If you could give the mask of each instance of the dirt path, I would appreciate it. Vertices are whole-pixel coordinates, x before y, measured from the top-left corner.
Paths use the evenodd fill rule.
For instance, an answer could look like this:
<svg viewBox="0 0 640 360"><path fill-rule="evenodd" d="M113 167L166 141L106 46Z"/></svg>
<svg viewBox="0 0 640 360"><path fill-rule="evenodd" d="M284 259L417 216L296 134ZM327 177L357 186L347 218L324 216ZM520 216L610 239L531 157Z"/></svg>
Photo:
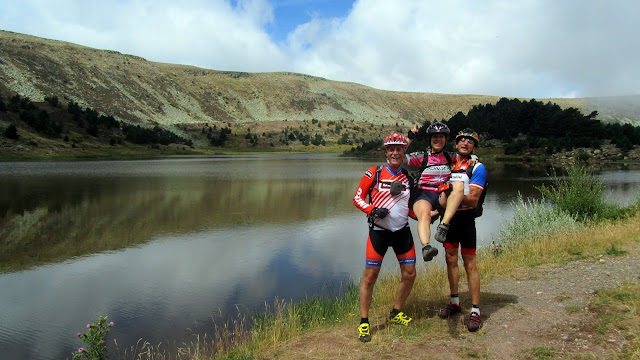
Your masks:
<svg viewBox="0 0 640 360"><path fill-rule="evenodd" d="M611 358L622 350L627 335L612 329L601 335L591 324L596 315L589 306L599 289L607 289L628 281L640 283L640 244L634 244L626 256L604 256L599 259L588 259L563 265L543 266L530 269L518 278L496 278L482 289L484 327L476 333L469 333L466 329L467 316L462 315L446 320L437 319L436 326L443 326L437 337L395 336L374 336L371 343L363 344L358 342L355 333L356 326L344 326L316 331L282 345L269 354L264 354L264 359L409 359L413 358L428 359L534 359L538 356L526 351L532 349L553 349L558 358L568 359L577 357L602 359Z"/></svg>

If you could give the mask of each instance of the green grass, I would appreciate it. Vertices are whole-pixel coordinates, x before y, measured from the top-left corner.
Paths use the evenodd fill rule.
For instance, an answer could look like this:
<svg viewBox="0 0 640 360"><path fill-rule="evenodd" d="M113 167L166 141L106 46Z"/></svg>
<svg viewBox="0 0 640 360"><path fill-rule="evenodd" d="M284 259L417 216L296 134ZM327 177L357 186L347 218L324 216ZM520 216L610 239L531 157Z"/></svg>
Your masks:
<svg viewBox="0 0 640 360"><path fill-rule="evenodd" d="M540 360L552 359L556 359L556 351L554 348L548 347L535 347L526 351L526 353L534 357L533 358L533 359Z"/></svg>

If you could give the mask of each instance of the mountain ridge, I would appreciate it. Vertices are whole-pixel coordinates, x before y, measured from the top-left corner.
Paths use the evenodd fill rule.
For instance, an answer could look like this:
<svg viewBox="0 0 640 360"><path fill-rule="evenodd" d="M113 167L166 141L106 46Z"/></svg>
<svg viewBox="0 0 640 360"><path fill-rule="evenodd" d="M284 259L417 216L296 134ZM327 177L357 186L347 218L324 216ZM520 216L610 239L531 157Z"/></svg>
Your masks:
<svg viewBox="0 0 640 360"><path fill-rule="evenodd" d="M0 30L0 83L5 88L37 102L48 96L57 96L65 101L74 101L84 107L90 107L127 123L145 125L159 125L170 128L183 124L248 123L253 122L323 120L343 120L376 124L397 124L410 127L414 123L447 119L460 111L465 113L476 104L496 103L502 97L485 95L463 95L392 91L376 89L360 84L330 80L310 75L287 72L255 73L212 70L188 65L153 62L135 55L122 54L112 50L100 50L71 43ZM552 101L563 107L576 107L584 113L598 111L601 120L640 124L639 94L625 97L560 99L537 99L541 101Z"/></svg>

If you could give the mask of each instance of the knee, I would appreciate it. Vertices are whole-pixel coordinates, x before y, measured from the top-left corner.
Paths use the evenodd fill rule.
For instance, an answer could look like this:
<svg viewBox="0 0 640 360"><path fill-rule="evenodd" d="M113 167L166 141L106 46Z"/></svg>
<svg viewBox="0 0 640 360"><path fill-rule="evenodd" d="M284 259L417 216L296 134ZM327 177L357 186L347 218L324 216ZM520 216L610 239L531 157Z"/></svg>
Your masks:
<svg viewBox="0 0 640 360"><path fill-rule="evenodd" d="M416 277L416 272L415 268L411 269L407 269L402 272L402 276L403 280L412 281L414 281Z"/></svg>
<svg viewBox="0 0 640 360"><path fill-rule="evenodd" d="M477 271L477 266L475 261L464 261L464 267L466 272L470 274L471 273L476 273Z"/></svg>
<svg viewBox="0 0 640 360"><path fill-rule="evenodd" d="M452 251L446 251L445 258L446 263L448 266L457 265L458 261L458 255L456 251L455 253Z"/></svg>
<svg viewBox="0 0 640 360"><path fill-rule="evenodd" d="M377 274L365 274L362 279L362 285L366 287L373 287L375 284L377 280Z"/></svg>

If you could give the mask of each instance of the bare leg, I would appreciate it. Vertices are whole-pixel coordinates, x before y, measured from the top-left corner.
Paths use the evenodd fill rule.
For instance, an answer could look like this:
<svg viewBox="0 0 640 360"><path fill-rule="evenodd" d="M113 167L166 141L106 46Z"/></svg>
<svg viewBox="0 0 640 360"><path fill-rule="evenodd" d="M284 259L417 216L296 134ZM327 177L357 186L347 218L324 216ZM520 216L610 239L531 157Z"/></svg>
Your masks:
<svg viewBox="0 0 640 360"><path fill-rule="evenodd" d="M360 298L360 302L361 318L368 318L368 315L372 299L372 295L374 286L377 280L381 268L371 267L365 267L362 280L361 281L359 294Z"/></svg>
<svg viewBox="0 0 640 360"><path fill-rule="evenodd" d="M476 254L462 254L464 265L467 275L468 285L471 298L472 304L479 305L480 301L480 278L478 270L476 264Z"/></svg>
<svg viewBox="0 0 640 360"><path fill-rule="evenodd" d="M404 265L400 266L402 277L402 279L398 287L396 295L396 299L394 305L394 309L401 310L412 289L416 276L415 265Z"/></svg>
<svg viewBox="0 0 640 360"><path fill-rule="evenodd" d="M441 222L447 224L448 224L460 205L463 199L464 195L464 183L461 181L455 181L450 184L452 189L451 193L447 197L443 198L446 203L443 207L445 207L445 211L442 218ZM442 197L441 199L441 206L442 204Z"/></svg>
<svg viewBox="0 0 640 360"><path fill-rule="evenodd" d="M418 221L418 225L417 227L418 233L422 246L430 243L430 235L431 215L432 207L430 202L426 200L420 200L415 202L413 209Z"/></svg>
<svg viewBox="0 0 640 360"><path fill-rule="evenodd" d="M450 294L458 294L458 285L460 276L458 264L458 248L446 248L446 254L447 274L449 282Z"/></svg>

